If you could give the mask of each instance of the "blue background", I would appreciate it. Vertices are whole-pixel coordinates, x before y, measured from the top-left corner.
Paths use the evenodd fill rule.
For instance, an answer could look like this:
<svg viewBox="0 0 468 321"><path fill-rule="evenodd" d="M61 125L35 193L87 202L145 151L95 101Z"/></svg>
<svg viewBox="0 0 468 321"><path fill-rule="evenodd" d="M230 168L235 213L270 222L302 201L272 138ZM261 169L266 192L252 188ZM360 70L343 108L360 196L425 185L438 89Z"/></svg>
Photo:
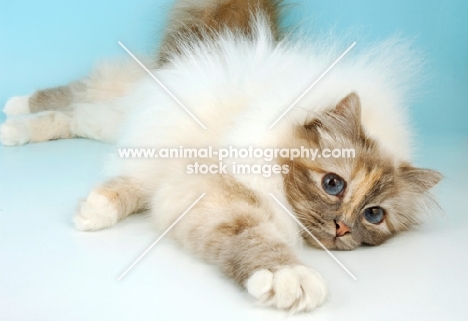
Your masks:
<svg viewBox="0 0 468 321"><path fill-rule="evenodd" d="M53 0L33 1L3 0L0 9L0 106L11 96L28 94L37 89L63 84L87 74L95 62L102 59L127 55L117 44L120 39L130 50L142 53L154 52L163 30L167 12L172 5L172 0L101 1L81 0L59 1ZM429 146L434 139L439 140L448 135L459 141L465 148L468 135L468 100L466 96L468 85L468 23L465 18L468 11L468 2L463 0L441 1L354 1L306 0L289 1L285 4L295 3L287 9L286 21L301 21L301 26L307 30L334 28L338 34L345 33L350 29L361 30L369 41L378 40L398 32L404 36L415 39L416 47L424 52L427 63L426 72L428 79L423 85L421 98L410 108L420 144L420 151Z"/></svg>

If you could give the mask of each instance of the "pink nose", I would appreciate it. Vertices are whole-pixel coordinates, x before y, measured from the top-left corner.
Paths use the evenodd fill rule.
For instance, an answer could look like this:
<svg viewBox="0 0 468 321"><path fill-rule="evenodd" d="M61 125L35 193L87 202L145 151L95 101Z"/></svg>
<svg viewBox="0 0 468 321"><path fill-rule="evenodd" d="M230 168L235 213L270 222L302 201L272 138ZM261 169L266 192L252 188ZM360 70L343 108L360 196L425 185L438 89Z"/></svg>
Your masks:
<svg viewBox="0 0 468 321"><path fill-rule="evenodd" d="M335 221L336 227L336 237L340 237L345 235L346 234L350 232L350 228L344 223L340 221L336 222Z"/></svg>

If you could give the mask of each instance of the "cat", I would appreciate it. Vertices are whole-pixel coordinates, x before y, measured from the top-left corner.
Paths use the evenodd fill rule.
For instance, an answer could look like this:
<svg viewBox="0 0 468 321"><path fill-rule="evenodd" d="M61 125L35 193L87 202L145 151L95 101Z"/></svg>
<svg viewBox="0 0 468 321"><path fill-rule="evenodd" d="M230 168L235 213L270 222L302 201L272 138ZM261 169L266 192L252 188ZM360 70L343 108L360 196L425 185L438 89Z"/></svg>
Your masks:
<svg viewBox="0 0 468 321"><path fill-rule="evenodd" d="M411 166L411 133L405 108L421 65L408 43L394 37L360 51L354 48L328 74L270 129L274 122L345 49L339 41L317 37L298 37L282 29L279 22L282 5L280 0L178 0L175 5L157 55L143 62L179 101L172 97L133 60L101 64L86 78L61 87L40 90L29 96L11 98L3 108L7 118L0 128L0 142L6 146L78 137L111 142L118 148L204 148L208 147L306 148L323 150L327 148L353 148L355 158L292 158L277 156L271 163L262 159L244 160L249 164L277 164L288 170L269 176L229 172L215 175L187 174L187 166L196 162L217 165L218 159L119 158L116 152L107 167L109 178L97 186L79 206L73 220L77 230L92 231L110 227L134 212L148 211L155 226L162 231L170 227L193 202L203 196L168 233L170 237L197 256L214 265L263 304L294 312L309 311L321 305L327 297L327 286L319 273L302 263L296 253L303 242L318 248L322 243L327 249L351 250L362 244L378 245L400 232L413 228L420 222L428 206L435 203L429 190L441 180L440 172ZM226 161L231 165L240 159Z"/></svg>

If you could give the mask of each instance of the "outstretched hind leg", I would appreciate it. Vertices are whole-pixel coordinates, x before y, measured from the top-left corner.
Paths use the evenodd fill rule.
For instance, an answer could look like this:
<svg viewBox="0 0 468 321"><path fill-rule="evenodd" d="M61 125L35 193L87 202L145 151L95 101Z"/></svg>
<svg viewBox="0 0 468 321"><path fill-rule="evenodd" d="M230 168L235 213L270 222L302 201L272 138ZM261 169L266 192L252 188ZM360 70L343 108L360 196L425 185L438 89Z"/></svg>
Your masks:
<svg viewBox="0 0 468 321"><path fill-rule="evenodd" d="M21 145L32 142L41 142L50 140L71 138L77 136L72 130L73 109L72 104L77 101L83 100L83 96L85 89L83 83L75 82L69 85L40 90L29 96L18 96L10 98L5 105L3 111L6 115L7 119L4 124L0 125L0 143L5 146L12 146Z"/></svg>
<svg viewBox="0 0 468 321"><path fill-rule="evenodd" d="M46 111L65 111L70 110L71 104L75 101L79 101L83 99L86 89L83 83L78 82L74 82L66 86L60 86L36 91L34 94L26 96L16 96L9 99L6 103L3 111L7 117L11 117Z"/></svg>
<svg viewBox="0 0 468 321"><path fill-rule="evenodd" d="M138 180L128 177L120 176L107 181L91 191L86 200L81 203L77 213L75 215L73 220L77 229L91 231L110 227L114 225L119 221L131 214L147 209L147 198L143 190L143 186Z"/></svg>
<svg viewBox="0 0 468 321"><path fill-rule="evenodd" d="M22 145L31 142L41 142L50 140L72 138L74 135L71 128L72 120L71 112L45 111L40 113L9 117L4 123L0 125L0 143L5 146L13 146Z"/></svg>
<svg viewBox="0 0 468 321"><path fill-rule="evenodd" d="M127 114L131 112L133 106L118 106L118 98L126 96L137 81L142 78L145 73L143 69L133 61L106 63L100 64L89 76L79 81L73 82L67 85L37 91L29 96L20 96L14 97L7 101L3 110L7 117L6 122L0 126L0 142L6 146L20 145L30 142L39 142L56 139L79 137L111 142L117 134L117 130Z"/></svg>

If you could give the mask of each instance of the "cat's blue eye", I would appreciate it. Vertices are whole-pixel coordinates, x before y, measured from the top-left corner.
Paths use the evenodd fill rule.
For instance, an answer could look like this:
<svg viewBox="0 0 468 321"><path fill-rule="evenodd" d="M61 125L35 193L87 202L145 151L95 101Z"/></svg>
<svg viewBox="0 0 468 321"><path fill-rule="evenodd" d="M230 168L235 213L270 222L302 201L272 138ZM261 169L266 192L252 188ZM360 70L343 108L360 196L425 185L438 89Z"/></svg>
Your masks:
<svg viewBox="0 0 468 321"><path fill-rule="evenodd" d="M325 175L322 181L322 187L327 194L333 195L337 195L341 194L344 190L346 186L346 182L339 176L333 173L330 173Z"/></svg>
<svg viewBox="0 0 468 321"><path fill-rule="evenodd" d="M364 211L364 216L366 220L370 223L374 224L378 224L382 222L384 215L384 210L380 207L377 206L375 207L366 208Z"/></svg>

